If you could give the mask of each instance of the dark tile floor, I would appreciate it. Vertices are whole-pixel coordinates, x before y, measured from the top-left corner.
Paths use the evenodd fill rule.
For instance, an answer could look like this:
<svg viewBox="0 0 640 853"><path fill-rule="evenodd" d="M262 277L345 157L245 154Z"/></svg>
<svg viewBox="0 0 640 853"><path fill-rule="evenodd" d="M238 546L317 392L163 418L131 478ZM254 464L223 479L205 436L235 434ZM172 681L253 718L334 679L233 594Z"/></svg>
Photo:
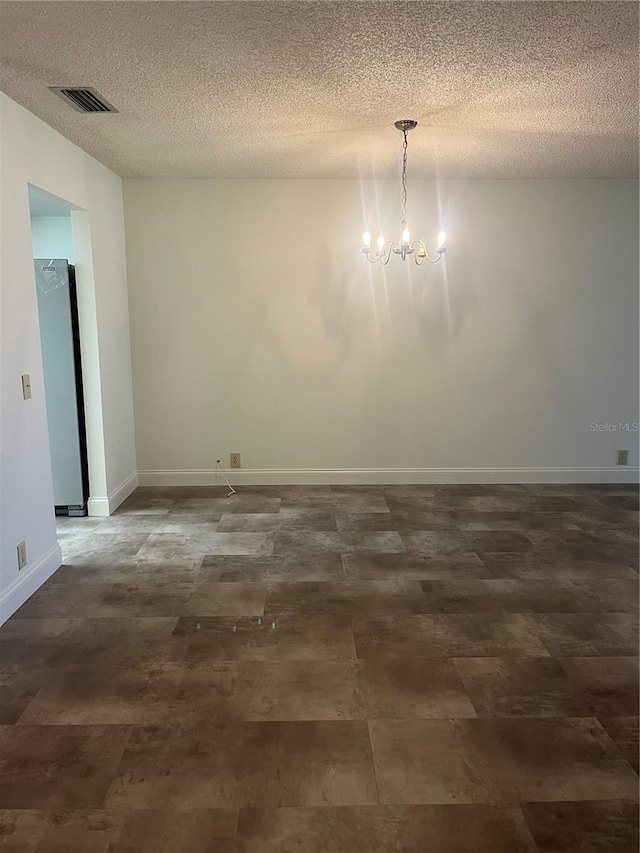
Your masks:
<svg viewBox="0 0 640 853"><path fill-rule="evenodd" d="M246 487L230 499L219 489L139 489L111 519L62 519L59 527L66 564L0 630L0 853L472 853L637 853L638 735L638 490L619 486L400 486L396 487Z"/></svg>

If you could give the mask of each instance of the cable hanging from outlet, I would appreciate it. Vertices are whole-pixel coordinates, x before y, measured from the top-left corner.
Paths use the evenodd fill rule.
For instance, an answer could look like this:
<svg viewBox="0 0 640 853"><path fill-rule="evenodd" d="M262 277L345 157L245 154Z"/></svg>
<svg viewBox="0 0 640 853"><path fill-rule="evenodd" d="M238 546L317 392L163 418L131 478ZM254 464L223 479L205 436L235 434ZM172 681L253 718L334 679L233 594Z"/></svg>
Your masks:
<svg viewBox="0 0 640 853"><path fill-rule="evenodd" d="M227 497L231 497L234 494L236 494L236 491L231 484L225 475L224 471L221 467L220 461L218 458L216 461L216 471L219 471L226 483L230 490Z"/></svg>

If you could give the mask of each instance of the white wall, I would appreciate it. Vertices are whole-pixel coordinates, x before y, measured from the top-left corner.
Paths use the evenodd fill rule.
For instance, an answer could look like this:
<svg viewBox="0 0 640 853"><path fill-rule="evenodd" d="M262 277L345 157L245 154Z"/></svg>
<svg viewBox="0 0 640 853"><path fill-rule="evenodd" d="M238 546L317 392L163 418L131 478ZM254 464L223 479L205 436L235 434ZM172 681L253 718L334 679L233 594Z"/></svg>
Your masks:
<svg viewBox="0 0 640 853"><path fill-rule="evenodd" d="M33 254L34 258L60 258L67 259L73 265L75 259L72 236L71 215L67 216L31 216L31 223Z"/></svg>
<svg viewBox="0 0 640 853"><path fill-rule="evenodd" d="M2 393L0 415L0 622L4 621L61 562L56 539L45 408L27 186L33 184L81 208L73 213L86 239L75 240L78 275L79 302L94 324L80 322L85 371L96 374L86 390L88 414L104 419L102 455L91 482L92 497L105 512L136 482L121 185L119 178L10 99L0 93L0 369ZM27 541L28 566L18 574L16 546L22 539ZM22 400L20 375L31 373L33 399ZM92 253L93 269L81 271L81 264ZM85 349L93 356L88 362Z"/></svg>
<svg viewBox="0 0 640 853"><path fill-rule="evenodd" d="M399 185L336 181L125 180L124 187L138 465L141 483L212 483L216 457L228 464L228 452L242 452L243 468L235 482L587 481L637 479L638 433L594 431L589 424L638 421L638 187L635 181L584 180L446 182L441 185L409 182L409 224L434 239L441 225L451 234L445 264L417 268L394 257L387 268L368 266L358 249L364 227L390 235L398 229ZM615 467L616 449L630 449L629 469Z"/></svg>

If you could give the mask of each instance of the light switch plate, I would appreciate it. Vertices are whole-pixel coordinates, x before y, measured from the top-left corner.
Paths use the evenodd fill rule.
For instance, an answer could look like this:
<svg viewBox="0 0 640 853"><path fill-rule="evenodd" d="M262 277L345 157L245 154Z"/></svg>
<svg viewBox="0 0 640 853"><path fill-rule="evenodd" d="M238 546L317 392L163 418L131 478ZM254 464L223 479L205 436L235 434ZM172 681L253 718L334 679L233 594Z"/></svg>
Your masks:
<svg viewBox="0 0 640 853"><path fill-rule="evenodd" d="M32 396L30 374L25 374L20 378L22 379L23 399L26 400L31 399Z"/></svg>

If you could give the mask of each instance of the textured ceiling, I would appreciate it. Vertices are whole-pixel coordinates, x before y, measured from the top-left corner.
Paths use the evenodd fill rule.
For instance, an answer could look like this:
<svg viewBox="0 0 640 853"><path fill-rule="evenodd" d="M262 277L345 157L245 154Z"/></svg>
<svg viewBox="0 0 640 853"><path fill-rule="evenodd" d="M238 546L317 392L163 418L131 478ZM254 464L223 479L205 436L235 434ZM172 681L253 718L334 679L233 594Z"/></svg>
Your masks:
<svg viewBox="0 0 640 853"><path fill-rule="evenodd" d="M192 2L35 2L0 2L0 88L88 152L123 176L202 177L396 177L402 138L392 126L394 119L409 117L420 121L410 138L409 176L476 177L636 176L638 172L638 5L634 2ZM75 112L46 88L61 85L92 86L120 111L116 115L84 115Z"/></svg>

